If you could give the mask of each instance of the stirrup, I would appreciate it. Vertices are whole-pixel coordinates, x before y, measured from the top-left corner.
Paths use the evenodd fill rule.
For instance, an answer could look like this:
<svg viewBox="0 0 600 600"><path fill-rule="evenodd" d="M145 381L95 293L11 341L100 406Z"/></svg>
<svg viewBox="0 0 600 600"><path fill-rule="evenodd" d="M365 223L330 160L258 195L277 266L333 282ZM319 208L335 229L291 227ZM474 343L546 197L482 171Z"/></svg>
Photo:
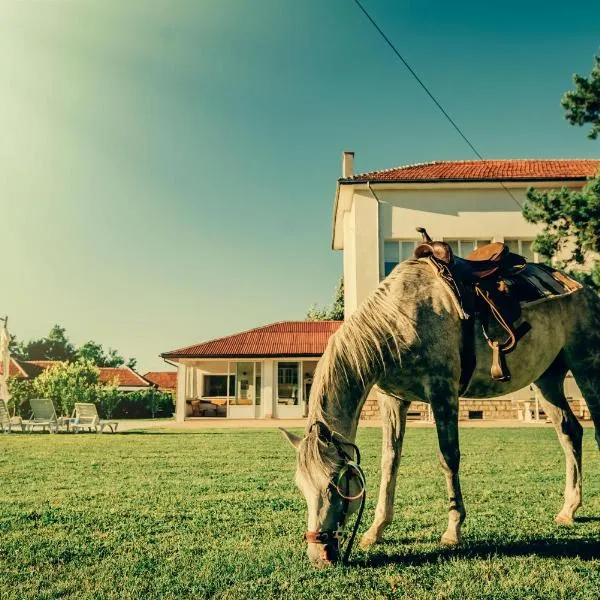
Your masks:
<svg viewBox="0 0 600 600"><path fill-rule="evenodd" d="M496 381L505 382L511 380L511 375L504 363L502 351L499 341L495 340L496 341L490 341L489 344L492 350L492 364L490 372L492 380Z"/></svg>

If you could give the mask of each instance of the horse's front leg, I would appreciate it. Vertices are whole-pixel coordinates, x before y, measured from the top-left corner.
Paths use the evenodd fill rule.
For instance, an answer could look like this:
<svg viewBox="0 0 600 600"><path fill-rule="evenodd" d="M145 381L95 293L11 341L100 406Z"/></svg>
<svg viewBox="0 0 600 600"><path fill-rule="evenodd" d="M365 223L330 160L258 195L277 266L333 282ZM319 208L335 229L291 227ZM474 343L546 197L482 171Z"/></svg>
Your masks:
<svg viewBox="0 0 600 600"><path fill-rule="evenodd" d="M394 499L397 475L402 449L402 445L405 431L407 413L410 403L378 391L377 395L382 424L382 446L381 479L377 504L373 523L369 529L363 536L361 540L361 547L365 548L382 540L383 531L392 520Z"/></svg>
<svg viewBox="0 0 600 600"><path fill-rule="evenodd" d="M445 476L449 501L449 513L448 528L441 538L441 544L446 545L456 545L460 542L461 534L461 526L466 516L460 485L459 474L460 454L458 428L458 396L451 393L437 394L431 398L431 405L435 420L439 444L439 459Z"/></svg>

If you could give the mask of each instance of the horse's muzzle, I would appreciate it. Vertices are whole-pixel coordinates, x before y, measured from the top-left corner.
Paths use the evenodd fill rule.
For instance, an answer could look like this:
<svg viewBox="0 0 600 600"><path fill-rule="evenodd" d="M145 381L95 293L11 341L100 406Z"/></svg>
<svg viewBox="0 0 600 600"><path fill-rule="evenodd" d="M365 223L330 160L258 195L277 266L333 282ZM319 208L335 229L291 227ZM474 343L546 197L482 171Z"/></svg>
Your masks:
<svg viewBox="0 0 600 600"><path fill-rule="evenodd" d="M340 555L339 544L335 543L328 543L324 544L309 544L307 551L310 562L311 561L312 565L318 568L323 568L331 566L339 562L341 554Z"/></svg>
<svg viewBox="0 0 600 600"><path fill-rule="evenodd" d="M339 540L335 534L328 532L307 532L305 539L308 543L307 553L311 562L315 567L322 568L331 566L339 561L341 556L340 549Z"/></svg>

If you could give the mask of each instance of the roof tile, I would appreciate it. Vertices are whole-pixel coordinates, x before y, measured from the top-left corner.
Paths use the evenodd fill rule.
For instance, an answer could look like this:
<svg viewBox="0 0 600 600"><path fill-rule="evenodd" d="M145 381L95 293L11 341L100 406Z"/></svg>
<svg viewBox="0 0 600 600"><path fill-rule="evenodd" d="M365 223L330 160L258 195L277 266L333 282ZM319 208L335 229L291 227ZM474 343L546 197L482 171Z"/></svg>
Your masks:
<svg viewBox="0 0 600 600"><path fill-rule="evenodd" d="M320 356L324 351L330 336L342 325L342 321L287 321L268 325L225 337L164 353L160 356L167 358L204 358L253 357Z"/></svg>
<svg viewBox="0 0 600 600"><path fill-rule="evenodd" d="M176 389L177 379L177 371L156 371L154 372L148 372L143 375L144 379L145 379L153 384L157 385L160 390L172 390Z"/></svg>
<svg viewBox="0 0 600 600"><path fill-rule="evenodd" d="M600 168L600 159L506 159L502 160L440 161L404 166L361 174L345 179L340 179L340 183L379 182L429 182L452 181L472 181L555 180L584 179L593 176Z"/></svg>

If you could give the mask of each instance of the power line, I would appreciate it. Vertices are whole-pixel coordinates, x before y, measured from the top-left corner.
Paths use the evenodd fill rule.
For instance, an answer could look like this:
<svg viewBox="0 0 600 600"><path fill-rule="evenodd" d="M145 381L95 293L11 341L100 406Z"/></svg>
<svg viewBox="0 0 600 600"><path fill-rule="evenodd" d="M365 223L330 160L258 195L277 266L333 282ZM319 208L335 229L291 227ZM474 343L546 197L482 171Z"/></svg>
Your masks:
<svg viewBox="0 0 600 600"><path fill-rule="evenodd" d="M440 103L429 89L402 55L396 47L364 7L359 0L354 0L355 3L391 49L430 98L448 121L475 154L482 162L484 158ZM503 182L499 182L501 186L519 207L522 211L523 208L521 204Z"/></svg>

